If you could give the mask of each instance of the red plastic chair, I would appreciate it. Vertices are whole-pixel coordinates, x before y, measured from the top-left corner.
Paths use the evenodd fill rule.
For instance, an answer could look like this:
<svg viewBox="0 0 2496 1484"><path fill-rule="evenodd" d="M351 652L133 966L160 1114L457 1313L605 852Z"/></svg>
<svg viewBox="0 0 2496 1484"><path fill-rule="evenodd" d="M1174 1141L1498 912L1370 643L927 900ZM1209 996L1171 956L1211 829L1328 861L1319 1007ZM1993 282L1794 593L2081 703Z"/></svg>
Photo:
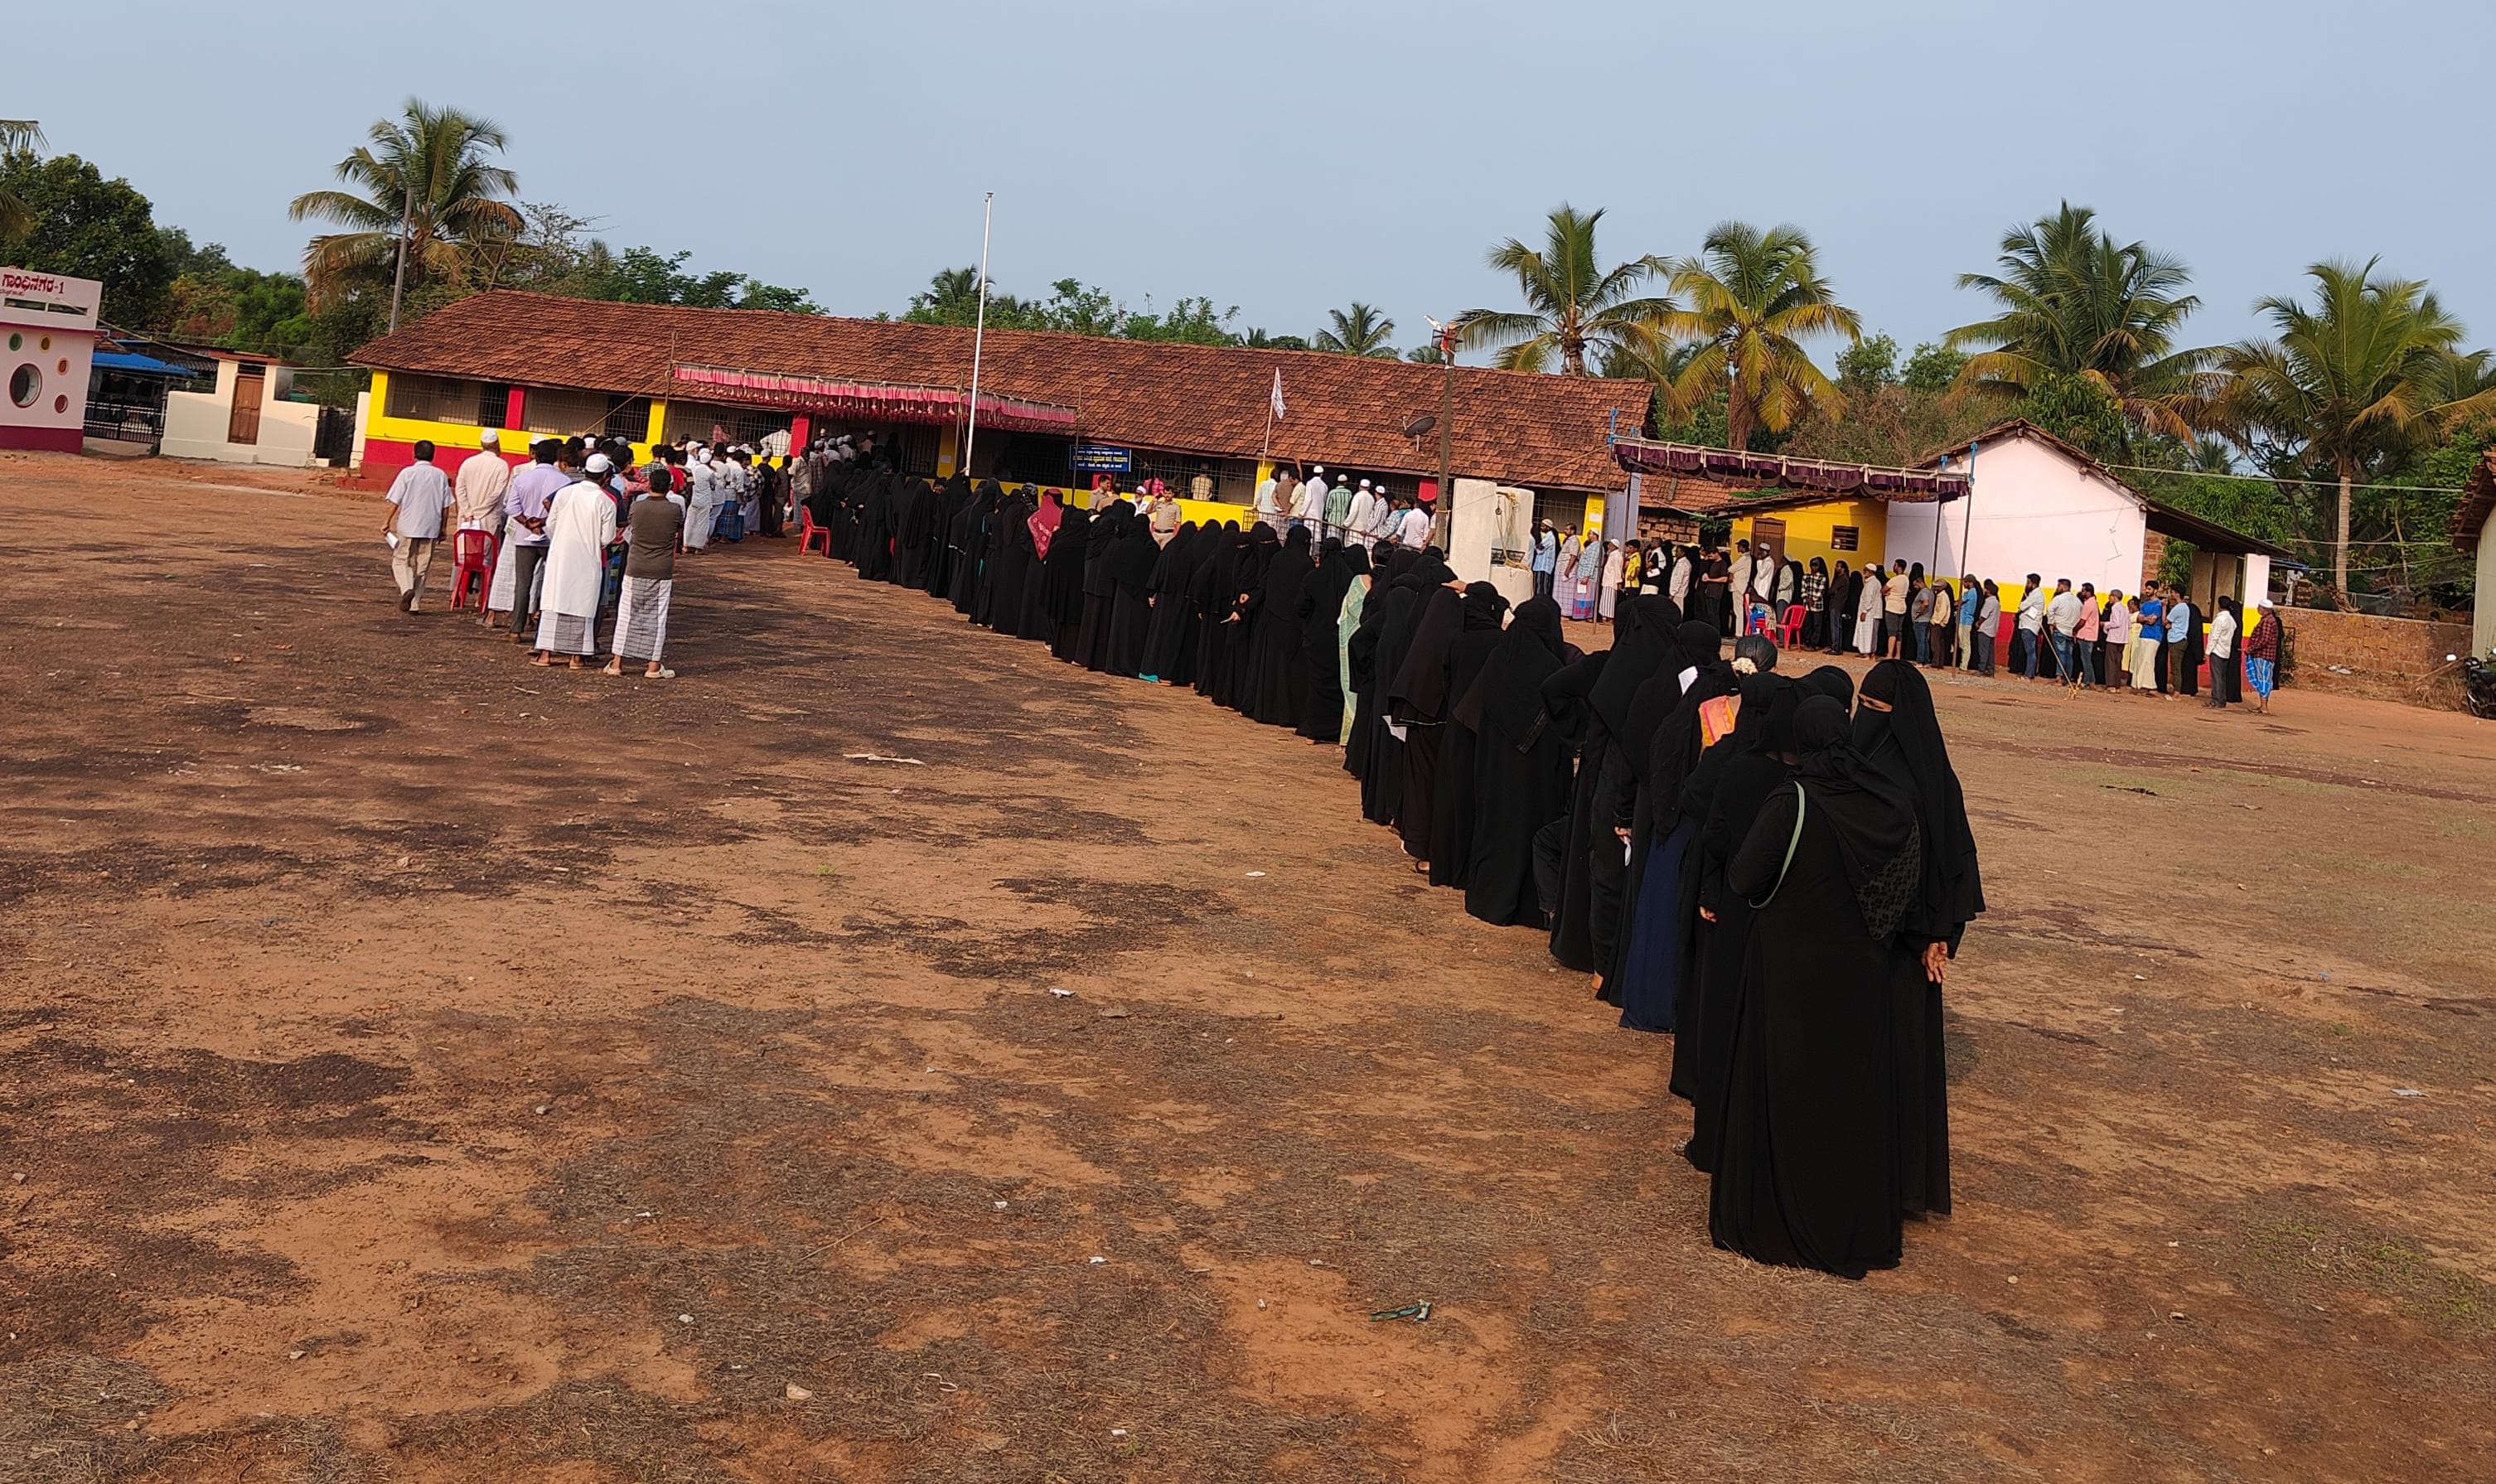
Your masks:
<svg viewBox="0 0 2496 1484"><path fill-rule="evenodd" d="M1786 608L1778 630L1777 640L1781 648L1792 648L1799 642L1800 634L1805 622L1806 610L1797 603Z"/></svg>
<svg viewBox="0 0 2496 1484"><path fill-rule="evenodd" d="M461 530L453 533L454 560L452 605L454 610L464 606L469 590L468 579L473 575L476 579L476 601L478 609L483 612L487 602L492 571L498 543L490 533L479 530Z"/></svg>
<svg viewBox="0 0 2496 1484"><path fill-rule="evenodd" d="M810 509L801 504L798 508L801 519L801 543L798 549L801 554L810 550L818 538L822 541L824 554L828 558L831 554L829 547L830 535L828 528L815 524Z"/></svg>

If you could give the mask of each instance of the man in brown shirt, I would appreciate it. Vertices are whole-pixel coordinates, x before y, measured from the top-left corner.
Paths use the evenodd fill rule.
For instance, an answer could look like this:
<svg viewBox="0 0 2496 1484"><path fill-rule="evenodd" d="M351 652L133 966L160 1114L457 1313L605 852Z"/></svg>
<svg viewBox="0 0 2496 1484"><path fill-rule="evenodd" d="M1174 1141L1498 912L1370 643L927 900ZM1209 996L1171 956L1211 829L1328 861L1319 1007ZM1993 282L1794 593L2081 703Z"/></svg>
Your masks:
<svg viewBox="0 0 2496 1484"><path fill-rule="evenodd" d="M626 658L645 661L644 678L672 678L674 671L662 666L672 585L673 560L685 520L685 510L668 497L672 487L671 471L654 463L649 472L649 492L634 503L627 521L628 548L611 644L612 658L604 673L620 676Z"/></svg>

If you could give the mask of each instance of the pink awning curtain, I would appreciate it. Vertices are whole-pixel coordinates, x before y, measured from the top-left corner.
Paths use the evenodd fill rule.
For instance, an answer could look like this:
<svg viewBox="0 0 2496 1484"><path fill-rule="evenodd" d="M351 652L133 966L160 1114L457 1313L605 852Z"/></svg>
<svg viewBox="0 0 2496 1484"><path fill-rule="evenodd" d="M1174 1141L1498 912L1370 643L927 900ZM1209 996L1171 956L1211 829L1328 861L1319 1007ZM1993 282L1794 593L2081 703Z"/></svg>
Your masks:
<svg viewBox="0 0 2496 1484"><path fill-rule="evenodd" d="M671 373L674 381L730 400L772 404L825 415L891 422L950 423L964 418L970 404L968 393L958 388L887 384L695 365L677 365ZM1007 430L1073 435L1078 427L1078 414L1072 408L983 391L978 400L981 425Z"/></svg>

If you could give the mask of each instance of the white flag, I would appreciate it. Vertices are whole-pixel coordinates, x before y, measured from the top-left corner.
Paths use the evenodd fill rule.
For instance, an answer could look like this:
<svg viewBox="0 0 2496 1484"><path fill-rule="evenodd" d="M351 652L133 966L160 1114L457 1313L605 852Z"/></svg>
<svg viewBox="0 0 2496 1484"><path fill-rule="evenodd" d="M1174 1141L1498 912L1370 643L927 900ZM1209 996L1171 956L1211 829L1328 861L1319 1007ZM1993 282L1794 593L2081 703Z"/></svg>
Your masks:
<svg viewBox="0 0 2496 1484"><path fill-rule="evenodd" d="M1270 396L1270 410L1272 417L1279 420L1286 417L1286 405L1283 383L1278 367L1274 373Z"/></svg>

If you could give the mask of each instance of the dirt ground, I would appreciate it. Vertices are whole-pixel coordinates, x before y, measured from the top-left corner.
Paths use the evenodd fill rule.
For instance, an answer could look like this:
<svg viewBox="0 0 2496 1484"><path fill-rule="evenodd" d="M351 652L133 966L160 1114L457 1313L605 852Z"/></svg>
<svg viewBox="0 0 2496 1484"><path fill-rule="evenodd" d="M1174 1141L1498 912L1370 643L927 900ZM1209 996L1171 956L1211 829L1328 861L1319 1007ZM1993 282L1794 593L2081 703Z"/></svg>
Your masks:
<svg viewBox="0 0 2496 1484"><path fill-rule="evenodd" d="M394 610L374 502L296 474L0 455L15 567L0 604L0 1480L456 1481L2487 1480L2496 1470L2496 726L2389 704L2287 694L2273 721L1995 682L1940 687L1993 902L1950 982L1958 1215L1909 1228L1905 1266L1859 1283L1759 1267L1710 1248L1663 1038L1621 1030L1530 930L1491 930L1412 877L1329 754L1178 694L1085 674L783 543L748 541L680 572L671 683L543 671L457 617ZM1427 1322L1369 1318L1426 1299Z"/></svg>

